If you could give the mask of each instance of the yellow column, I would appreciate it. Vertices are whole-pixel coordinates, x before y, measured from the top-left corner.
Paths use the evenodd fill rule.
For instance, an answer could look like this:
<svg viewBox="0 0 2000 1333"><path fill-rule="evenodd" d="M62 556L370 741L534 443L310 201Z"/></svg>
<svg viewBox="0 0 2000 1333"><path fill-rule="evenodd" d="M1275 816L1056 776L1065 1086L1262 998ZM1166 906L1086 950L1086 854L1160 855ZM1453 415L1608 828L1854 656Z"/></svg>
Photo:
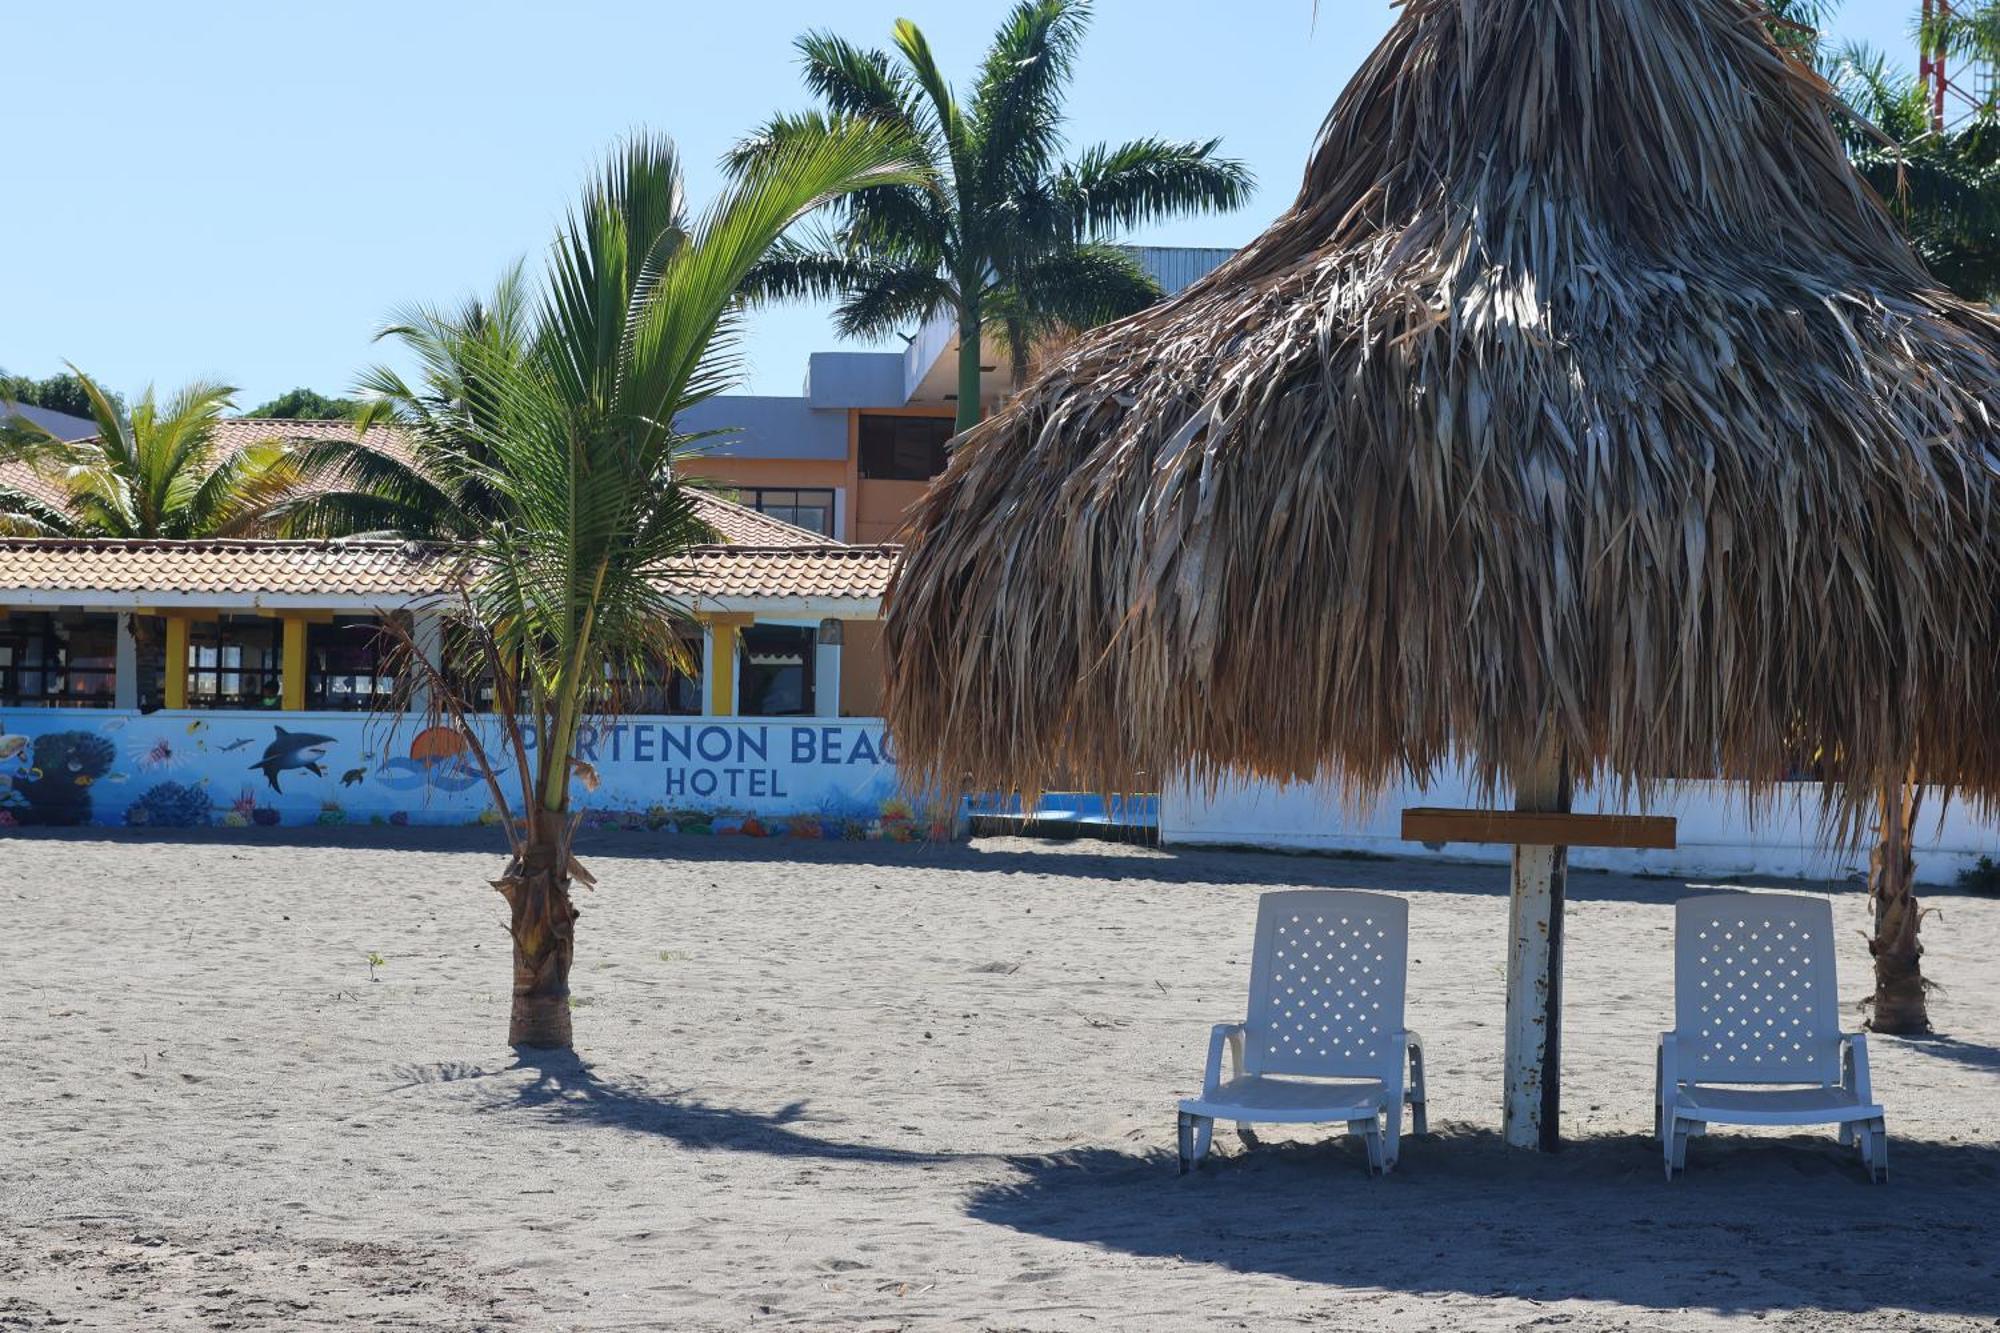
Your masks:
<svg viewBox="0 0 2000 1333"><path fill-rule="evenodd" d="M307 617L298 613L286 613L282 618L281 692L283 706L286 710L299 711L306 707L307 661Z"/></svg>
<svg viewBox="0 0 2000 1333"><path fill-rule="evenodd" d="M707 704L706 713L712 716L732 716L736 713L735 682L739 628L753 622L753 616L746 614L716 614L706 618L710 634L710 649L704 686Z"/></svg>
<svg viewBox="0 0 2000 1333"><path fill-rule="evenodd" d="M187 707L187 691L189 668L189 633L191 617L187 612L170 612L165 615L166 640L163 688L164 692L163 706L169 709L183 709Z"/></svg>

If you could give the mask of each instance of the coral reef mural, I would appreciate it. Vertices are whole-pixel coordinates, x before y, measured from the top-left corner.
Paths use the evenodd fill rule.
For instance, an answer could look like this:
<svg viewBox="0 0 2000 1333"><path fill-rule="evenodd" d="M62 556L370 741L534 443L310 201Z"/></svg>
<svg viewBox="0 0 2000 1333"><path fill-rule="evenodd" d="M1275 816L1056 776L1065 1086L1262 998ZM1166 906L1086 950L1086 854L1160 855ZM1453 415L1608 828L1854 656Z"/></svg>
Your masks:
<svg viewBox="0 0 2000 1333"><path fill-rule="evenodd" d="M232 713L143 715L102 710L13 710L0 713L0 827L97 824L152 828L463 824L496 824L504 817L473 761L467 737L453 729L356 714ZM658 835L808 840L949 838L959 829L955 811L912 801L899 789L892 750L879 722L852 720L626 718L585 732L579 747L598 784L578 797L587 826Z"/></svg>

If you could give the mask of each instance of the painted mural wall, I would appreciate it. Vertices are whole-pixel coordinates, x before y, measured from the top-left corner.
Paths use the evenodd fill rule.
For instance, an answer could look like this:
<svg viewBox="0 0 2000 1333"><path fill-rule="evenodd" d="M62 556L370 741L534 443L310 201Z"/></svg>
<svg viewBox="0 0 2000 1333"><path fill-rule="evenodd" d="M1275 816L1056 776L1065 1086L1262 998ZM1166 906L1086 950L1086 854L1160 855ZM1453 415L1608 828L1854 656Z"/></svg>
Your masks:
<svg viewBox="0 0 2000 1333"><path fill-rule="evenodd" d="M0 710L0 827L67 825L164 827L368 824L413 825L496 823L502 816L461 735L448 728L348 713ZM893 755L880 721L634 717L586 731L578 747L590 770L575 794L588 825L695 835L735 835L841 839L949 837L956 831L950 816L918 808L899 794ZM514 774L502 772L502 789L515 800Z"/></svg>

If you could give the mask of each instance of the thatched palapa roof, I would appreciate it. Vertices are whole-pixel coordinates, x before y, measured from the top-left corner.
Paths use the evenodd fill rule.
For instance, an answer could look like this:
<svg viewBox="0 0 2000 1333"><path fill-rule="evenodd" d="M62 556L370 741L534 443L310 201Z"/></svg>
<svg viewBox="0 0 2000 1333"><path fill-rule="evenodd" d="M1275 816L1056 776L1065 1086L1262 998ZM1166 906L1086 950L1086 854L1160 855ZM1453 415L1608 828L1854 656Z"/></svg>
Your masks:
<svg viewBox="0 0 2000 1333"><path fill-rule="evenodd" d="M1236 259L1176 299L1086 337L998 415L967 435L920 512L890 599L888 712L904 768L919 779L1032 789L1063 780L1125 787L1185 769L1378 785L1461 759L1500 782L1558 740L1579 776L1776 778L1806 748L1857 785L1908 770L1988 793L2000 788L1997 468L2000 323L1930 280L1841 152L1824 83L1775 48L1751 0L1412 0L1327 119L1295 205Z"/></svg>

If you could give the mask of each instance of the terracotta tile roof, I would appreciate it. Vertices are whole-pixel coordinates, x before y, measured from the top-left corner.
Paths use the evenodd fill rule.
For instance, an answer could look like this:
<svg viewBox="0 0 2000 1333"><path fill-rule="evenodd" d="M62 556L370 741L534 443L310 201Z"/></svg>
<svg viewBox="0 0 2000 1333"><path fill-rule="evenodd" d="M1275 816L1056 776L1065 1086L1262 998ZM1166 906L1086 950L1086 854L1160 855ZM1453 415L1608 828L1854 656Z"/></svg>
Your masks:
<svg viewBox="0 0 2000 1333"><path fill-rule="evenodd" d="M385 605L434 594L448 587L451 561L437 550L415 543L379 540L289 541L262 539L167 541L46 538L0 538L0 605L8 592L50 593L75 592L231 597L267 595L380 598ZM885 591L898 548L845 545L699 490L695 502L722 542L691 554L695 577L682 594L696 599L841 598L876 603ZM273 437L301 443L348 437L349 423L240 418L221 423L216 440L230 451ZM0 486L11 486L58 503L62 490L17 462L0 465ZM378 428L371 441L386 451L401 452L403 439L393 431Z"/></svg>
<svg viewBox="0 0 2000 1333"><path fill-rule="evenodd" d="M9 594L77 592L236 597L263 595L379 598L386 605L435 594L448 588L453 562L434 547L389 541L286 541L251 539L180 541L0 537L0 606ZM824 545L763 547L709 546L692 552L693 579L676 590L698 601L773 598L849 599L874 604L883 594L898 551L895 547Z"/></svg>
<svg viewBox="0 0 2000 1333"><path fill-rule="evenodd" d="M398 600L443 589L450 562L438 552L413 543L374 541L292 541L232 539L186 541L46 538L0 538L0 603L12 591L51 592L79 591L184 594L252 594L372 596Z"/></svg>
<svg viewBox="0 0 2000 1333"><path fill-rule="evenodd" d="M690 491L697 509L725 544L762 547L822 548L841 545L818 533L783 521L697 488Z"/></svg>
<svg viewBox="0 0 2000 1333"><path fill-rule="evenodd" d="M798 597L879 600L884 594L900 548L891 546L856 546L835 544L812 547L791 546L762 548L727 546L701 548L694 556L694 588L699 596L711 598Z"/></svg>

